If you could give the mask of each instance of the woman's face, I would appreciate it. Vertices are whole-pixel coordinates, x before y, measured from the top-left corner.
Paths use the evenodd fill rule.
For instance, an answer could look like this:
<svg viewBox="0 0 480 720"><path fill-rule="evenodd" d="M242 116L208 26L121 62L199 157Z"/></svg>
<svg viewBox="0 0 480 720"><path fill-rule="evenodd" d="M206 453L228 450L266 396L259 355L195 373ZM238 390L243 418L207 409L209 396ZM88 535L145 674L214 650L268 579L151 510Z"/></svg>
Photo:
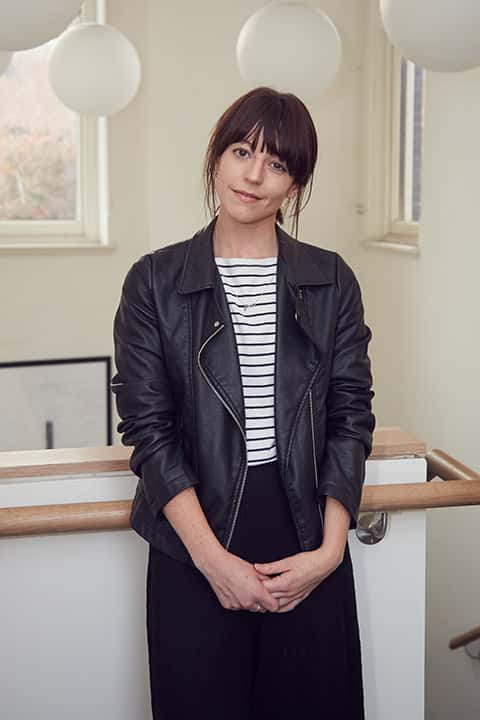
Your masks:
<svg viewBox="0 0 480 720"><path fill-rule="evenodd" d="M285 164L281 162L277 156L260 151L263 143L263 129L259 137L255 154L248 140L238 142L228 146L218 160L215 179L215 189L220 205L220 212L226 213L239 222L253 223L263 220L271 216L273 223L277 212L286 197L293 197L297 190Z"/></svg>

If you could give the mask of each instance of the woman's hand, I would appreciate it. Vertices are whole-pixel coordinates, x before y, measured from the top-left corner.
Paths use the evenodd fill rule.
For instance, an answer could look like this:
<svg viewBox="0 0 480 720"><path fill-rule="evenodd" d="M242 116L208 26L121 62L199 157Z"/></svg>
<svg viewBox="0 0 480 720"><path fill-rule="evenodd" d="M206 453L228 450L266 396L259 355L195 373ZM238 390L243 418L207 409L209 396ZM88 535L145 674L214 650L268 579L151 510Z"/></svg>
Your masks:
<svg viewBox="0 0 480 720"><path fill-rule="evenodd" d="M255 563L254 566L260 577L280 573L275 577L261 580L262 584L279 602L279 609L275 611L280 613L289 611L293 609L312 592L312 590L337 568L341 560L332 557L331 553L321 548L314 551L302 552L271 563Z"/></svg>
<svg viewBox="0 0 480 720"><path fill-rule="evenodd" d="M279 602L262 583L262 579L267 579L266 575L256 571L252 564L222 548L205 562L197 566L207 579L224 609L235 610L248 610L260 612L270 611L275 612L279 607ZM257 609L259 604L262 610Z"/></svg>

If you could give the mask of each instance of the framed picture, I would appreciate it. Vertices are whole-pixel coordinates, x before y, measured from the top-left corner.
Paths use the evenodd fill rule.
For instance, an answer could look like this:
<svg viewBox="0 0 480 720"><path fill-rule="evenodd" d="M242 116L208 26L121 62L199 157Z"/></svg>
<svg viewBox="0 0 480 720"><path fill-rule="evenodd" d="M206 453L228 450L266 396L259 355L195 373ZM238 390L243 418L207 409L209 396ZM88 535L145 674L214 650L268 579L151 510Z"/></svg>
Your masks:
<svg viewBox="0 0 480 720"><path fill-rule="evenodd" d="M112 403L110 387L111 371L111 358L107 356L93 357L51 359L0 363L0 394L2 398L2 412L0 416L0 450L17 450L112 445Z"/></svg>

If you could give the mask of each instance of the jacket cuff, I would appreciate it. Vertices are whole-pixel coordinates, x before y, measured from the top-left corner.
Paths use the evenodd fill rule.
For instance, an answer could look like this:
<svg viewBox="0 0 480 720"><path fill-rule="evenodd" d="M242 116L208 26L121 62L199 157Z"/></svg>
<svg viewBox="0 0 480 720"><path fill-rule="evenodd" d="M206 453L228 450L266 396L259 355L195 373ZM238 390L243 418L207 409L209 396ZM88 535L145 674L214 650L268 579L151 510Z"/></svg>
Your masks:
<svg viewBox="0 0 480 720"><path fill-rule="evenodd" d="M351 516L349 529L356 529L366 469L366 458L367 450L362 442L353 438L341 437L332 437L327 440L324 458L319 470L320 481L318 491L318 495L332 496L344 505Z"/></svg>
<svg viewBox="0 0 480 720"><path fill-rule="evenodd" d="M356 529L359 510L359 506L355 502L349 495L334 485L324 487L321 493L319 493L319 497L326 497L330 496L341 502L350 514L350 519L349 530Z"/></svg>
<svg viewBox="0 0 480 720"><path fill-rule="evenodd" d="M130 466L133 472L138 475L142 491L149 506L151 511L155 518L164 519L162 511L164 506L177 494L188 488L199 484L199 480L187 465L187 463L183 463L182 471L172 477L160 477L159 468L159 461L155 459L155 455L142 463L140 468L134 469Z"/></svg>

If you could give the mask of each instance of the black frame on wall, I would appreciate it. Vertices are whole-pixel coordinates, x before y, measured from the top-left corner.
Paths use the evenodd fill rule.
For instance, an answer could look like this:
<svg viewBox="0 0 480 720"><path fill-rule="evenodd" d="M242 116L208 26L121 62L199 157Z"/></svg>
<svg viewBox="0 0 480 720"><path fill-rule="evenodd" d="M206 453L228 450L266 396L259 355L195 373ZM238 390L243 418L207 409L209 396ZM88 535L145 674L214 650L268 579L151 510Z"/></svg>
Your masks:
<svg viewBox="0 0 480 720"><path fill-rule="evenodd" d="M92 356L90 357L55 358L51 359L35 360L4 362L0 362L0 369L6 368L32 366L59 365L99 362L105 362L105 367L106 416L106 445L113 445L112 434L112 395L110 387L111 378L112 360L110 356Z"/></svg>

